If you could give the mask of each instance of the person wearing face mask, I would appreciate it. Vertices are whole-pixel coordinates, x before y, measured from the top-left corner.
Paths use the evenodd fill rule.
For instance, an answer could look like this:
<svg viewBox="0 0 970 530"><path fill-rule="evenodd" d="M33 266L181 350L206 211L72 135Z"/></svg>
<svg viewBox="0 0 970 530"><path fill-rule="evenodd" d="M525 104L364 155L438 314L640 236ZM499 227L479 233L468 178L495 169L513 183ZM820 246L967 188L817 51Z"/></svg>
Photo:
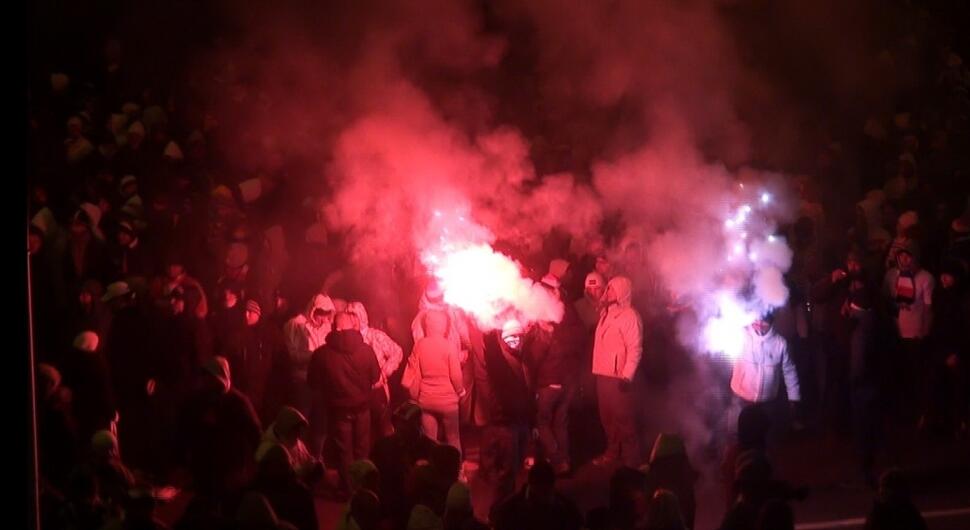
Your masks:
<svg viewBox="0 0 970 530"><path fill-rule="evenodd" d="M523 339L527 331L517 320L509 320L498 330L491 331L484 336L484 367L485 377L478 381L487 385L486 394L492 397L489 403L486 423L482 435L480 475L491 485L495 503L513 493L516 477L523 458L529 430L535 411L535 403L529 384L528 368L523 358Z"/></svg>
<svg viewBox="0 0 970 530"><path fill-rule="evenodd" d="M627 277L617 276L609 281L605 294L605 307L601 313L595 332L592 361L592 372L596 377L596 383L600 417L607 439L607 448L604 454L593 460L598 465L621 459L624 464L633 467L640 465L641 457L635 419L635 408L632 392L632 383L642 356L642 321L638 312L631 305L632 283Z"/></svg>
<svg viewBox="0 0 970 530"><path fill-rule="evenodd" d="M776 332L772 324L773 316L769 314L758 319L745 329L744 342L741 352L735 361L730 386L733 393L735 411L750 407L770 408L776 400L781 382L784 381L788 399L794 410L794 404L800 401L800 388L796 368L789 355L786 340ZM730 423L736 425L736 420ZM769 417L775 416L769 413Z"/></svg>

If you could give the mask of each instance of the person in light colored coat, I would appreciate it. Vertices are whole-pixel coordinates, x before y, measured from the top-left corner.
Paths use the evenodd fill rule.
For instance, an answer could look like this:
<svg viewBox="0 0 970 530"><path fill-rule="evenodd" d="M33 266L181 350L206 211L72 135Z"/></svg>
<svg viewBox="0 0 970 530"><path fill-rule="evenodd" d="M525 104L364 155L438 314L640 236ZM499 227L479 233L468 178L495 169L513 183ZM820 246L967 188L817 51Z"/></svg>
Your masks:
<svg viewBox="0 0 970 530"><path fill-rule="evenodd" d="M642 355L642 321L640 315L631 305L632 283L627 277L617 276L609 281L605 296L606 307L601 314L595 333L592 363L592 373L596 376L600 418L607 436L608 445L605 453L593 461L598 465L622 458L624 464L635 468L640 463L641 457L635 422L635 406L632 393L632 383Z"/></svg>

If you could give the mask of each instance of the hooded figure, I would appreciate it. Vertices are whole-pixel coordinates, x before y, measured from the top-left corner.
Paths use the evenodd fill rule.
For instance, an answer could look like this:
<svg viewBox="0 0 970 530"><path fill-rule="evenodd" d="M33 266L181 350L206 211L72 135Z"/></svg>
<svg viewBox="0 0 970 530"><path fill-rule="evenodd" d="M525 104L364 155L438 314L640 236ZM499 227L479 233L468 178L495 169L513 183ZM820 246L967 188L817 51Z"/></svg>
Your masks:
<svg viewBox="0 0 970 530"><path fill-rule="evenodd" d="M348 470L348 477L351 499L344 507L336 530L361 530L374 527L366 523L376 523L382 516L380 502L377 496L376 492L380 491L380 473L373 461L362 459L352 463ZM373 496L373 501L365 517L366 521L361 518L361 513L354 508L359 502L360 496Z"/></svg>
<svg viewBox="0 0 970 530"><path fill-rule="evenodd" d="M180 436L179 445L200 495L216 500L247 483L255 461L253 457L260 441L261 431L259 420L248 398L232 387L229 363L222 356L205 360L199 389L184 405L177 432Z"/></svg>
<svg viewBox="0 0 970 530"><path fill-rule="evenodd" d="M449 327L445 336L462 354L461 360L464 364L471 343L467 321L459 310L447 304L444 300L444 294L437 285L431 285L425 292L419 302L419 311L412 322L411 328L413 337L416 344L425 334L424 320L428 312L433 310L442 311L448 314Z"/></svg>
<svg viewBox="0 0 970 530"><path fill-rule="evenodd" d="M90 445L91 463L98 483L101 496L109 505L120 506L126 499L131 488L135 486L135 477L122 460L118 440L110 430L99 430L90 437Z"/></svg>
<svg viewBox="0 0 970 530"><path fill-rule="evenodd" d="M642 323L639 313L631 306L632 284L628 277L618 276L610 280L605 295L606 308L601 316L595 332L592 365L592 373L597 376L597 391L601 420L608 439L607 452L595 461L601 463L622 457L627 466L636 467L640 460L639 443L635 428L635 407L630 386L640 362L642 351Z"/></svg>
<svg viewBox="0 0 970 530"><path fill-rule="evenodd" d="M553 530L579 530L583 525L583 518L575 502L556 491L554 471L550 464L540 460L529 471L526 485L518 493L494 505L491 511L490 518L496 530L522 530L538 528Z"/></svg>
<svg viewBox="0 0 970 530"><path fill-rule="evenodd" d="M403 349L383 331L369 326L368 315L365 308L361 302L354 301L349 303L347 309L357 317L358 328L366 344L374 350L381 372L379 387L372 390L371 403L371 420L374 434L386 435L392 432L388 405L390 401L390 394L388 382L390 378L398 368L403 358Z"/></svg>
<svg viewBox="0 0 970 530"><path fill-rule="evenodd" d="M924 338L929 332L932 320L931 306L935 283L934 276L919 266L919 249L915 241L911 240L896 251L896 266L886 272L884 283L884 294L891 301L899 335L902 339L915 340Z"/></svg>
<svg viewBox="0 0 970 530"><path fill-rule="evenodd" d="M736 396L748 403L765 403L775 400L783 379L789 401L796 402L800 400L800 390L797 372L789 354L785 338L778 334L770 323L763 320L746 327L742 351L735 361L730 387Z"/></svg>
<svg viewBox="0 0 970 530"><path fill-rule="evenodd" d="M369 326L368 315L364 306L361 302L354 301L348 304L347 311L353 313L357 318L360 332L366 344L374 349L381 372L381 385L384 391L388 392L388 380L398 368L403 358L403 349L383 331Z"/></svg>
<svg viewBox="0 0 970 530"><path fill-rule="evenodd" d="M449 489L447 494L445 511L442 519L444 530L487 530L488 527L475 519L471 497L471 493L467 485L461 482L455 482Z"/></svg>
<svg viewBox="0 0 970 530"><path fill-rule="evenodd" d="M323 470L322 463L311 455L301 439L302 434L309 425L302 413L290 406L283 406L276 419L265 431L255 457L257 462L260 462L274 445L280 444L286 449L290 459L290 463L299 478L309 485L314 483Z"/></svg>
<svg viewBox="0 0 970 530"><path fill-rule="evenodd" d="M919 228L919 218L917 212L913 211L907 211L900 215L897 222L896 235L891 244L884 264L886 269L892 268L896 263L896 255L901 251L908 249L917 239Z"/></svg>
<svg viewBox="0 0 970 530"><path fill-rule="evenodd" d="M252 489L264 495L277 515L292 523L300 530L318 530L318 522L313 497L309 490L298 478L291 464L291 458L284 446L277 444L267 449L259 463L256 478L252 485Z"/></svg>
<svg viewBox="0 0 970 530"><path fill-rule="evenodd" d="M370 447L370 425L369 402L371 391L380 379L380 370L373 349L365 344L359 331L355 330L356 318L350 313L339 313L335 319L335 330L328 335L325 345L314 351L308 370L308 384L312 392L318 396L319 402L328 407L330 432L334 435L340 455L341 467L340 471L346 485L346 471L353 460L366 457Z"/></svg>
<svg viewBox="0 0 970 530"><path fill-rule="evenodd" d="M919 510L912 502L908 482L899 469L889 469L879 478L879 486L873 506L866 519L865 528L873 530L884 530L902 528L916 530L925 530L927 526Z"/></svg>
<svg viewBox="0 0 970 530"><path fill-rule="evenodd" d="M611 279L607 287L606 298L607 307L600 317L595 334L592 371L596 375L624 380L628 383L632 381L640 361L642 350L642 322L639 314L631 307L632 283L627 277L618 276Z"/></svg>
<svg viewBox="0 0 970 530"><path fill-rule="evenodd" d="M694 525L696 506L694 491L694 485L699 476L690 464L683 439L679 435L662 433L657 438L650 456L649 468L646 475L646 486L645 491L649 495L659 489L668 490L674 494L686 528L692 530Z"/></svg>
<svg viewBox="0 0 970 530"><path fill-rule="evenodd" d="M430 460L432 452L437 444L422 433L422 411L415 403L405 402L396 409L393 416L395 432L377 440L371 454L371 459L380 472L380 497L387 513L399 527L406 525L410 505L405 494L407 477L413 467L421 460Z"/></svg>
<svg viewBox="0 0 970 530"><path fill-rule="evenodd" d="M60 372L53 366L41 363L37 367L38 444L41 476L59 489L65 485L70 472L78 457L78 443L77 428L72 411L71 391L60 384L62 380Z"/></svg>
<svg viewBox="0 0 970 530"><path fill-rule="evenodd" d="M80 439L89 439L96 431L109 428L115 416L116 412L107 363L103 355L99 350L99 336L93 332L84 330L75 338L73 348L59 364L64 386L71 389L73 405Z"/></svg>
<svg viewBox="0 0 970 530"><path fill-rule="evenodd" d="M90 203L83 203L74 215L70 227L70 236L65 255L64 270L66 274L65 278L67 285L78 285L82 280L92 278L103 282L107 280L110 264L107 249L104 243L104 237L99 227L101 212L98 207Z"/></svg>
<svg viewBox="0 0 970 530"><path fill-rule="evenodd" d="M233 527L241 530L297 530L294 525L278 518L267 498L258 492L253 491L246 494L242 499L236 513L236 523Z"/></svg>
<svg viewBox="0 0 970 530"><path fill-rule="evenodd" d="M460 353L453 342L446 338L449 328L449 318L447 312L431 310L426 313L424 318L425 336L417 341L409 358L402 383L409 391L412 399L416 401L423 411L422 423L426 434L433 440L437 440L439 430L444 431L445 442L461 450L459 432L459 401L465 392L462 380Z"/></svg>
<svg viewBox="0 0 970 530"><path fill-rule="evenodd" d="M286 344L293 366L295 381L305 381L310 360L314 352L326 343L327 337L331 331L332 321L335 307L330 297L322 294L316 294L310 300L304 313L297 315L285 324L284 329Z"/></svg>

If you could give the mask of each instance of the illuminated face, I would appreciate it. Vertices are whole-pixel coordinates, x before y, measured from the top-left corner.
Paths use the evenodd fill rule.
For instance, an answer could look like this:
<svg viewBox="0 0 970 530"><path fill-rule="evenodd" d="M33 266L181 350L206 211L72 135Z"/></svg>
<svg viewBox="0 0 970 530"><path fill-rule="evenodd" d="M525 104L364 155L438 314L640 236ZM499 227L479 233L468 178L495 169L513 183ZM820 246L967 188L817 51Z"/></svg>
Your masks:
<svg viewBox="0 0 970 530"><path fill-rule="evenodd" d="M862 269L862 264L857 260L853 259L849 259L846 264L847 272L851 275L857 275L861 273Z"/></svg>
<svg viewBox="0 0 970 530"><path fill-rule="evenodd" d="M325 312L321 311L315 311L312 315L311 319L311 323L317 328L321 327L329 321L329 316Z"/></svg>
<svg viewBox="0 0 970 530"><path fill-rule="evenodd" d="M597 301L601 300L604 294L605 288L601 285L591 285L586 287L585 291L588 297L592 299Z"/></svg>
<svg viewBox="0 0 970 530"><path fill-rule="evenodd" d="M245 314L245 319L248 326L254 326L259 322L260 318L260 314L254 311L246 309Z"/></svg>
<svg viewBox="0 0 970 530"><path fill-rule="evenodd" d="M940 277L940 283L944 289L950 289L954 286L956 281L954 276L949 273L942 273Z"/></svg>
<svg viewBox="0 0 970 530"><path fill-rule="evenodd" d="M897 255L897 261L898 267L902 270L907 271L912 269L913 265L913 258L908 252L902 252Z"/></svg>
<svg viewBox="0 0 970 530"><path fill-rule="evenodd" d="M88 306L92 304L93 300L92 294L83 290L79 295L79 299L80 303L84 306Z"/></svg>
<svg viewBox="0 0 970 530"><path fill-rule="evenodd" d="M521 335L517 334L513 334L502 338L505 343L510 349L514 351L518 351L521 347L522 343L522 339Z"/></svg>
<svg viewBox="0 0 970 530"><path fill-rule="evenodd" d="M610 264L607 258L601 256L596 258L595 269L596 272L605 277L609 275L610 269Z"/></svg>
<svg viewBox="0 0 970 530"><path fill-rule="evenodd" d="M618 302L618 296L615 291L612 285L611 285L606 288L605 295L605 301L608 303L614 303Z"/></svg>
<svg viewBox="0 0 970 530"><path fill-rule="evenodd" d="M764 320L758 320L752 323L752 329L757 333L762 336L768 333L771 328L771 323Z"/></svg>

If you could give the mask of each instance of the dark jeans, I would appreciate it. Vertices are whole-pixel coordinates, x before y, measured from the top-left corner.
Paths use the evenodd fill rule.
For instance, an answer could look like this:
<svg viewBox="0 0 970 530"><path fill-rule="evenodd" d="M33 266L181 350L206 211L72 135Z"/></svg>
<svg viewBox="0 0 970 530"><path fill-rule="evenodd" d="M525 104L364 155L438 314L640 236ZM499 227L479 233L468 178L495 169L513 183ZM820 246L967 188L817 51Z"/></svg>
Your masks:
<svg viewBox="0 0 970 530"><path fill-rule="evenodd" d="M903 339L899 341L891 367L892 373L890 379L893 383L893 404L904 420L913 420L926 413L928 404L927 393L927 384L930 365L923 339Z"/></svg>
<svg viewBox="0 0 970 530"><path fill-rule="evenodd" d="M366 406L358 410L337 409L330 411L330 434L332 435L337 452L340 465L339 471L343 485L348 487L347 471L351 463L359 459L367 458L370 448L370 411Z"/></svg>
<svg viewBox="0 0 970 530"><path fill-rule="evenodd" d="M623 464L632 467L638 467L641 463L641 457L639 439L636 427L635 403L633 399L631 384L625 384L621 379L603 376L597 376L597 389L600 418L607 437L607 448L605 454L608 458L621 460Z"/></svg>
<svg viewBox="0 0 970 530"><path fill-rule="evenodd" d="M510 496L515 490L515 484L517 476L523 462L525 449L528 441L529 427L524 424L490 424L483 428L481 450L481 467L483 477L493 490L493 505Z"/></svg>
<svg viewBox="0 0 970 530"><path fill-rule="evenodd" d="M555 388L549 386L538 389L537 412L537 422L540 446L546 458L554 465L568 464L570 458L568 433L569 423L569 412L573 394L573 388L562 386Z"/></svg>

